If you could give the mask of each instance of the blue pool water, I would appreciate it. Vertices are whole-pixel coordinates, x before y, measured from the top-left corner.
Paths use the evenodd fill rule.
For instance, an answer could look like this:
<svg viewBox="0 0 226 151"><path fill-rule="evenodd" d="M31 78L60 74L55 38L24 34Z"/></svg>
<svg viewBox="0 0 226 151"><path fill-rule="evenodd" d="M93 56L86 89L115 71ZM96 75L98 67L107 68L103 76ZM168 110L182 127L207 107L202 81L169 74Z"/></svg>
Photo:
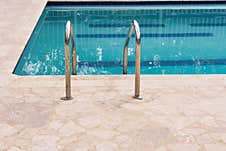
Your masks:
<svg viewBox="0 0 226 151"><path fill-rule="evenodd" d="M122 74L122 62L123 48L132 19L136 19L139 22L141 31L141 74L226 74L226 5L222 4L220 5L151 5L126 6L116 5L118 6L110 5L103 6L97 5L75 5L71 6L47 5L42 14L20 58L14 71L14 74L21 75L63 75L65 71L64 56L64 34L66 21L70 20L73 25L75 35L77 52L77 63L78 74ZM129 45L128 73L134 73L135 51L134 36Z"/></svg>

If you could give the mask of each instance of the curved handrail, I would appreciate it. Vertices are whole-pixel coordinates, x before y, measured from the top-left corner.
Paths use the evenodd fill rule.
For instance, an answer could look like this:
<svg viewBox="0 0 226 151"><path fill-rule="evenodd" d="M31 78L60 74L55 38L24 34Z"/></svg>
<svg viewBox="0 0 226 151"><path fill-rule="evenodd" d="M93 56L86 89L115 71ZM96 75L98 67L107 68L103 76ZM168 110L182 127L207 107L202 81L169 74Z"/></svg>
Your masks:
<svg viewBox="0 0 226 151"><path fill-rule="evenodd" d="M133 20L128 33L128 37L127 38L124 46L123 59L123 74L127 74L128 57L128 45L133 32L135 29L136 39L136 59L135 76L135 94L134 98L141 99L142 99L140 95L140 45L141 39L140 34L140 30L138 22L135 20Z"/></svg>
<svg viewBox="0 0 226 151"><path fill-rule="evenodd" d="M64 51L65 49L65 74L66 96L66 97L61 98L64 100L70 100L72 99L71 92L71 82L70 65L70 39L72 39L72 74L75 75L76 75L76 48L74 36L73 29L70 21L67 21L66 25L65 34Z"/></svg>
<svg viewBox="0 0 226 151"><path fill-rule="evenodd" d="M70 40L70 36L72 40L72 74L75 75L77 74L76 67L76 56L77 58L76 53L76 47L74 35L72 25L70 21L67 21L65 35L65 44L69 45Z"/></svg>

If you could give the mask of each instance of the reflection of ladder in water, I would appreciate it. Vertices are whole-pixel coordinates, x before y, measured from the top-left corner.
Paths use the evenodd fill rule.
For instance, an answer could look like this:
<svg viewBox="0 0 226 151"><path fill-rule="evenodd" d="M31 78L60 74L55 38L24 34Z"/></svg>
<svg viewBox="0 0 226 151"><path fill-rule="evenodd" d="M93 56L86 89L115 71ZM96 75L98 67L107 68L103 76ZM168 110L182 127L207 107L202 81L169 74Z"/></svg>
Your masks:
<svg viewBox="0 0 226 151"><path fill-rule="evenodd" d="M61 99L66 100L70 100L72 99L71 92L71 84L70 65L70 39L72 39L72 74L75 75L76 75L76 48L73 30L72 26L70 21L67 21L66 25L65 36L65 47L64 45L65 53L65 74L66 92L66 96ZM127 74L128 54L128 45L133 32L135 29L136 41L136 60L135 86L135 94L134 98L138 99L142 99L140 96L140 40L141 42L140 34L140 30L138 22L135 20L133 20L130 28L129 31L124 48L123 57L123 74Z"/></svg>

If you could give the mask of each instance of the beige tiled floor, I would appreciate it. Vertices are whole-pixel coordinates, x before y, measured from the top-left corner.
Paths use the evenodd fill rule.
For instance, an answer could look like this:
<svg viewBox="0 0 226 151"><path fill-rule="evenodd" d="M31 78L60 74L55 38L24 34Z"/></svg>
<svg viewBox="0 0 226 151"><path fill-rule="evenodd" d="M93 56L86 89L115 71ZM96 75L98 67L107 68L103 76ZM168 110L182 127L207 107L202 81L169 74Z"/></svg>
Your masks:
<svg viewBox="0 0 226 151"><path fill-rule="evenodd" d="M0 115L0 151L55 151L60 150L70 151L74 150L123 151L131 150L142 151L226 151L226 75L176 75L166 76L142 75L142 95L144 99L141 101L134 100L132 97L134 89L134 76L79 76L73 77L72 86L72 94L74 98L72 101L62 102L59 97L64 96L64 76L30 76L24 77L13 75L12 72L21 53L37 21L46 2L43 0L35 1L37 0L2 0L0 3L1 8L0 13Z"/></svg>

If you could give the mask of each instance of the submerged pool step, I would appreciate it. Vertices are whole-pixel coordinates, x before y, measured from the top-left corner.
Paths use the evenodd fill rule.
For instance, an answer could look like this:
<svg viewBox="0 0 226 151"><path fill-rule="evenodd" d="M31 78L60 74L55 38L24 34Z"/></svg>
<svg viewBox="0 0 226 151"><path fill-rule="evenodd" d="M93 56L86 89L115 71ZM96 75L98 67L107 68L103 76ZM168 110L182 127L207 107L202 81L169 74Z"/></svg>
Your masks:
<svg viewBox="0 0 226 151"><path fill-rule="evenodd" d="M163 33L161 34L157 33L148 33L144 34L141 34L141 37L156 37L154 38L161 37L212 37L215 35L212 33ZM127 37L127 34L76 34L76 37L79 38L123 38Z"/></svg>
<svg viewBox="0 0 226 151"><path fill-rule="evenodd" d="M170 60L148 61L141 61L141 66L151 66L149 67L156 66L195 66L193 65L197 66L216 65L226 65L226 59L202 59L198 60ZM78 62L78 66L82 66L97 67L122 67L123 63L120 61L104 61L98 62L80 61L82 62ZM135 66L135 61L129 61L128 64L128 66Z"/></svg>
<svg viewBox="0 0 226 151"><path fill-rule="evenodd" d="M193 23L191 24L190 25L190 26L195 27L222 27L226 26L226 23Z"/></svg>
<svg viewBox="0 0 226 151"><path fill-rule="evenodd" d="M89 27L98 28L102 28L117 27L129 27L128 24L89 24ZM140 24L140 27L165 27L165 25L163 24Z"/></svg>

